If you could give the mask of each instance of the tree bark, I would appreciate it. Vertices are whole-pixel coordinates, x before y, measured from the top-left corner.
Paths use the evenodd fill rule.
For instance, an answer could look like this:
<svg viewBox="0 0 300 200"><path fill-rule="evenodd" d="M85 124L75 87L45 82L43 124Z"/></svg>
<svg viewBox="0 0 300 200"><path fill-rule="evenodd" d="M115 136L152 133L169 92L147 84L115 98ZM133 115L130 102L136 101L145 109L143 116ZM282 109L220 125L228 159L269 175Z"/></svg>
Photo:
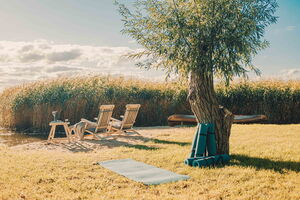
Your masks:
<svg viewBox="0 0 300 200"><path fill-rule="evenodd" d="M234 116L231 112L222 106L219 106L214 89L213 78L213 74L202 74L194 72L190 72L189 79L189 92L188 99L190 103L192 110L196 117L199 123L211 123L215 124L216 139L217 145L217 154L229 154L229 139Z"/></svg>

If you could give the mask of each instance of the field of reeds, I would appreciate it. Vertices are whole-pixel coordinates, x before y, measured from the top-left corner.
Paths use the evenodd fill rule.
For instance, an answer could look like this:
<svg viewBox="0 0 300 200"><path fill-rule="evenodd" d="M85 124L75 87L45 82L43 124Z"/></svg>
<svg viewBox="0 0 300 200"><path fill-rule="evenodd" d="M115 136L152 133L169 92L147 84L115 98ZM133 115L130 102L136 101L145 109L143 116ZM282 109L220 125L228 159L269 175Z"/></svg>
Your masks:
<svg viewBox="0 0 300 200"><path fill-rule="evenodd" d="M287 81L289 82L274 80L268 80L266 81L251 81L234 83L229 87L227 88L220 84L216 88L218 97L220 104L226 107L235 114L242 114L246 115L257 114L262 114L266 115L269 119L264 123L279 124L287 124L300 123L300 81Z"/></svg>
<svg viewBox="0 0 300 200"><path fill-rule="evenodd" d="M112 77L107 76L103 77L89 77L63 78L52 80L37 82L7 89L0 95L0 126L8 128L14 128L18 130L35 130L43 132L49 129L48 123L53 120L52 111L55 110L59 111L61 119L68 119L72 124L79 121L81 118L92 119L97 116L99 104L112 104L116 105L113 116L117 118L124 113L126 104L131 103L138 103L142 105L136 123L137 126L150 126L166 124L168 115L175 113L190 113L189 105L186 101L186 92L180 88L179 84L166 84L150 82L146 82L139 80L127 79L120 77Z"/></svg>
<svg viewBox="0 0 300 200"><path fill-rule="evenodd" d="M114 117L118 118L125 110L125 105L129 103L138 103L142 105L137 119L136 126L145 126L166 125L168 116L175 113L180 114L191 114L190 108L186 99L187 93L185 85L176 83L157 83L119 77L101 76L103 77L88 77L62 78L32 83L6 89L0 95L0 126L19 130L38 131L47 131L49 127L48 123L53 119L51 112L55 110L59 111L61 119L68 119L72 123L78 122L82 118L92 119L98 115L98 106L102 104L115 104ZM281 124L294 123L300 123L300 82L294 81L287 82L277 81L262 81L260 82L242 82L234 83L230 86L226 87L221 84L216 85L216 89L220 104L225 106L235 114L266 114L269 120L265 123L277 123Z"/></svg>

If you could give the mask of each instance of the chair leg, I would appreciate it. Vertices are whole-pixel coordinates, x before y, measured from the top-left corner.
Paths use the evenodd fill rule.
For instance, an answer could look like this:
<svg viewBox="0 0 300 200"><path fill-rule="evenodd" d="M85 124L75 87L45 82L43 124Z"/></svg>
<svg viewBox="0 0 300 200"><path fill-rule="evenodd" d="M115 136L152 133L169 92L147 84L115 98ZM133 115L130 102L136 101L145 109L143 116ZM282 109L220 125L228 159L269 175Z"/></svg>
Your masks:
<svg viewBox="0 0 300 200"><path fill-rule="evenodd" d="M67 137L69 144L71 141L71 133L69 128L65 123L63 126Z"/></svg>
<svg viewBox="0 0 300 200"><path fill-rule="evenodd" d="M125 132L121 130L116 130L112 132L109 133L112 135L119 135Z"/></svg>
<svg viewBox="0 0 300 200"><path fill-rule="evenodd" d="M116 136L111 133L113 132L106 132L101 135L105 135L106 136L100 138L103 139L104 139L104 140L108 138L111 138L116 139Z"/></svg>
<svg viewBox="0 0 300 200"><path fill-rule="evenodd" d="M50 140L53 139L52 137L54 129L54 126L51 126L51 130L50 130L47 142L50 143Z"/></svg>
<svg viewBox="0 0 300 200"><path fill-rule="evenodd" d="M93 138L93 139L97 140L101 139L94 133L92 134Z"/></svg>
<svg viewBox="0 0 300 200"><path fill-rule="evenodd" d="M141 134L137 132L137 131L133 129L130 129L128 130L140 136Z"/></svg>
<svg viewBox="0 0 300 200"><path fill-rule="evenodd" d="M135 130L133 130L136 134L140 136L141 134Z"/></svg>
<svg viewBox="0 0 300 200"><path fill-rule="evenodd" d="M108 133L109 132L113 131L113 128L110 124L107 128Z"/></svg>

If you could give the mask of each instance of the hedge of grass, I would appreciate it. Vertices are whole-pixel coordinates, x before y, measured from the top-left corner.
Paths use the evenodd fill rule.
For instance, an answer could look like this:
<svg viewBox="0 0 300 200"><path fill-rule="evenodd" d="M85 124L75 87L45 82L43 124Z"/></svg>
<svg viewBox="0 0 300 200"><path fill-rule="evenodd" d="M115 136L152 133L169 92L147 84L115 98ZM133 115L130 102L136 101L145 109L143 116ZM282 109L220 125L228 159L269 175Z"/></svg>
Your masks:
<svg viewBox="0 0 300 200"><path fill-rule="evenodd" d="M125 105L129 103L138 103L142 105L137 119L136 126L145 126L166 125L168 116L175 113L186 114L191 114L191 110L186 99L187 93L184 85L180 85L175 83L162 83L146 82L139 80L102 76L104 77L91 77L63 78L45 81L41 81L16 87L9 88L3 91L0 95L0 126L20 130L37 131L44 132L49 130L49 123L54 117L50 114L54 110L59 110L61 119L68 119L72 124L79 121L82 118L93 119L98 113L98 106L102 104L115 104L114 117L118 118L125 110ZM265 82L245 82L235 83L227 88L220 84L216 85L216 89L220 104L225 106L235 114L264 114L268 116L268 123L300 123L300 82L263 81Z"/></svg>
<svg viewBox="0 0 300 200"><path fill-rule="evenodd" d="M150 82L145 82L137 80L121 78L103 77L78 77L70 79L58 79L46 81L42 81L17 87L6 89L0 96L0 126L20 130L35 130L43 132L49 130L49 123L53 118L51 112L55 110L59 111L61 119L68 119L72 124L79 121L81 118L92 119L97 116L99 104L112 104L116 105L113 116L117 118L124 113L126 104L133 103L138 103L142 105L136 123L137 126L148 126L163 125L167 123L167 116L176 113L190 113L189 105L186 101L186 92L177 88L182 87L176 84L166 84Z"/></svg>
<svg viewBox="0 0 300 200"><path fill-rule="evenodd" d="M268 80L270 81L248 82L243 82L232 84L230 87L226 88L220 85L217 88L217 94L220 102L235 114L264 114L269 118L265 123L280 124L300 123L300 81L291 81L287 82L274 80Z"/></svg>

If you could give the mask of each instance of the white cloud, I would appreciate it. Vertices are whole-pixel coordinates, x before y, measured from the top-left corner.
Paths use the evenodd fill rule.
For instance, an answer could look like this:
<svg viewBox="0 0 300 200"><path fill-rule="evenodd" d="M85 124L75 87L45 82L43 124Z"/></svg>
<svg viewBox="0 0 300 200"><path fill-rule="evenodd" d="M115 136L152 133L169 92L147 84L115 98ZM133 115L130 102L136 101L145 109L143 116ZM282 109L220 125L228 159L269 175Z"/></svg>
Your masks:
<svg viewBox="0 0 300 200"><path fill-rule="evenodd" d="M93 75L100 74L109 74L113 75L117 74L121 75L158 80L163 80L165 76L163 72L152 70L148 71L137 68L132 60L125 59L124 55L134 52L139 51L138 49L132 49L128 47L109 47L89 46L65 44L57 44L44 40L38 40L29 42L0 41L0 90L6 87L30 81L65 76L71 76L91 74Z"/></svg>
<svg viewBox="0 0 300 200"><path fill-rule="evenodd" d="M261 77L257 78L257 80L273 79L278 80L288 81L289 80L300 80L300 68L289 68L291 69L286 68L278 72L274 72L274 73L269 75L265 75Z"/></svg>
<svg viewBox="0 0 300 200"><path fill-rule="evenodd" d="M48 68L47 67L46 72L51 73L60 72L75 71L80 71L81 69L82 68L78 68L66 66L53 66Z"/></svg>
<svg viewBox="0 0 300 200"><path fill-rule="evenodd" d="M286 77L288 79L300 79L300 69L286 69L281 71L281 76Z"/></svg>
<svg viewBox="0 0 300 200"><path fill-rule="evenodd" d="M31 50L34 49L34 46L30 44L28 45L24 45L20 50L20 52L26 52Z"/></svg>
<svg viewBox="0 0 300 200"><path fill-rule="evenodd" d="M124 55L140 50L127 47L109 47L89 46L65 44L57 44L44 40L36 40L38 41L24 42L0 41L0 91L4 88L14 85L43 79L60 77L65 76L91 75L104 74L130 76L138 77L142 79L159 80L164 80L165 76L163 71L152 70L149 71L137 68L133 61L126 58ZM278 78L286 80L292 80L290 79L300 80L300 68L295 68L293 69L285 69L272 75L268 74L263 74L262 78L266 78L270 77L274 78Z"/></svg>
<svg viewBox="0 0 300 200"><path fill-rule="evenodd" d="M45 58L45 56L37 52L30 52L28 53L21 53L19 59L20 57L20 61L23 62L33 62L41 60ZM23 52L22 50L21 52Z"/></svg>
<svg viewBox="0 0 300 200"><path fill-rule="evenodd" d="M47 60L51 62L67 61L76 59L77 58L81 56L81 51L78 49L72 49L70 50L65 51L51 52L50 54L46 55Z"/></svg>

